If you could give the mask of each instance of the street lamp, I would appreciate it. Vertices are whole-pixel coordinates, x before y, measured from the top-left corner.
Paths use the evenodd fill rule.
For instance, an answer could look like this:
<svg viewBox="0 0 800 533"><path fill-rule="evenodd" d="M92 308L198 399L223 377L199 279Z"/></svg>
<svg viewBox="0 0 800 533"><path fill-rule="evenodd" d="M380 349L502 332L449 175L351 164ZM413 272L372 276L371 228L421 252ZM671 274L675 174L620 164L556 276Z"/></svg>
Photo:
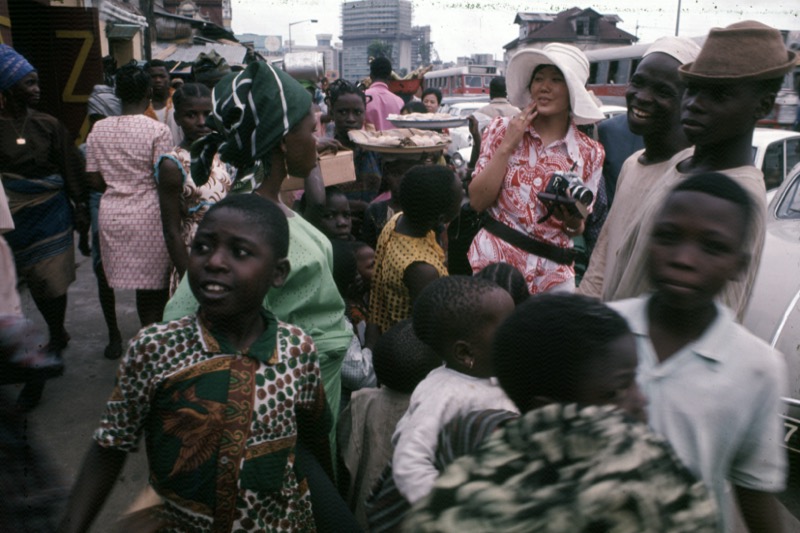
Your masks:
<svg viewBox="0 0 800 533"><path fill-rule="evenodd" d="M289 23L288 27L289 45L289 53L290 51L291 53L293 44L291 34L291 27L294 25L306 22L316 23L319 21L316 19L305 19L298 21Z"/></svg>

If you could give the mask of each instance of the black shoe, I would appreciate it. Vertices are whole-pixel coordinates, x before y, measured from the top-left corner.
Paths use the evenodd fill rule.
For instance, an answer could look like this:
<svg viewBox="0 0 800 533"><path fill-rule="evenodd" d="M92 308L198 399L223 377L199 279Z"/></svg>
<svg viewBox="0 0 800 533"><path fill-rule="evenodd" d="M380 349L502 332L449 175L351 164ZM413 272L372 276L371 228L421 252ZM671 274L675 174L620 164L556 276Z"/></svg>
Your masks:
<svg viewBox="0 0 800 533"><path fill-rule="evenodd" d="M69 334L66 330L63 330L63 333L57 337L51 338L47 345L43 347L44 351L49 352L59 353L63 351L67 346L71 338Z"/></svg>
<svg viewBox="0 0 800 533"><path fill-rule="evenodd" d="M39 375L42 379L46 379L63 376L64 372L65 366L61 352L55 352L47 355L42 365L36 368Z"/></svg>
<svg viewBox="0 0 800 533"><path fill-rule="evenodd" d="M18 410L24 413L30 412L32 410L38 405L41 399L45 383L44 380L28 381L18 396L16 403Z"/></svg>
<svg viewBox="0 0 800 533"><path fill-rule="evenodd" d="M62 376L64 372L65 365L60 353L51 353L40 356L35 362L30 362L24 366L17 364L0 364L0 385L15 383L32 383Z"/></svg>
<svg viewBox="0 0 800 533"><path fill-rule="evenodd" d="M123 349L121 340L117 341L110 341L106 347L104 351L104 356L106 359L113 360L119 359L122 355Z"/></svg>

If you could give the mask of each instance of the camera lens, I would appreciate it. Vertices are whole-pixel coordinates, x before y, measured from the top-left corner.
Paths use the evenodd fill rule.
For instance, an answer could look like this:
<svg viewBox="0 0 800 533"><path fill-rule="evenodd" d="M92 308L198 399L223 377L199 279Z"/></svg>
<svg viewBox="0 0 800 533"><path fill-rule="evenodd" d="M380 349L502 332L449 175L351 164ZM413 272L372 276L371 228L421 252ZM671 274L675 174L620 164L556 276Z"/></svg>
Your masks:
<svg viewBox="0 0 800 533"><path fill-rule="evenodd" d="M576 185L571 188L571 194L572 198L581 203L588 206L593 201L593 195L592 191L585 187Z"/></svg>

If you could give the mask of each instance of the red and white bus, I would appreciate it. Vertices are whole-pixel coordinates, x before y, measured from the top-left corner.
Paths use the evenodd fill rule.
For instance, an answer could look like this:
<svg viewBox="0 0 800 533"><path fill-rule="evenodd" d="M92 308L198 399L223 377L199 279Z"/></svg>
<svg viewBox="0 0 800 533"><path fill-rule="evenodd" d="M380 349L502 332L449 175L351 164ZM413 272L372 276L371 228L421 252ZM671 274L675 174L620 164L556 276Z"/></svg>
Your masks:
<svg viewBox="0 0 800 533"><path fill-rule="evenodd" d="M499 75L495 66L471 65L427 72L423 77L424 88L438 88L444 97L478 95L488 94L491 79Z"/></svg>
<svg viewBox="0 0 800 533"><path fill-rule="evenodd" d="M587 86L604 104L625 106L625 92L631 77L642 58L642 55L652 43L591 50L585 52L590 64L590 73ZM759 126L768 127L790 128L795 120L798 103L798 97L794 90L794 78L800 71L800 66L786 75L783 86L776 99L775 107L768 117L759 122ZM701 47L706 37L694 38Z"/></svg>

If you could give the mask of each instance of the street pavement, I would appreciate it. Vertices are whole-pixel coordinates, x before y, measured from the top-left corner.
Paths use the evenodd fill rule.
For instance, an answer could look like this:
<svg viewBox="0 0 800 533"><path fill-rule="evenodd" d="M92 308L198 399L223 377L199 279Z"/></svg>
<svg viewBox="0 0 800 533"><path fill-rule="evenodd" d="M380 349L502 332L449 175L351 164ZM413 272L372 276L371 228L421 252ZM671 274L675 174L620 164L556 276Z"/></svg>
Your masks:
<svg viewBox="0 0 800 533"><path fill-rule="evenodd" d="M103 353L107 340L107 333L98 300L95 278L91 266L91 259L82 256L76 250L77 280L69 289L66 327L72 339L64 353L66 369L63 376L49 381L45 389L41 404L27 416L31 445L40 449L49 457L58 472L54 482L70 488L75 479L112 387L119 362L105 359ZM130 506L147 483L147 464L143 442L141 451L130 454L118 482L109 496L91 531L93 533L119 531L114 526L115 520ZM139 329L133 291L117 291L117 314L124 341L129 340ZM800 517L800 479L797 485L780 498L796 517ZM29 294L22 288L23 312L46 332L44 324ZM800 521L783 508L782 515L786 532L800 532ZM0 392L17 395L21 387L16 385L0 386Z"/></svg>
<svg viewBox="0 0 800 533"><path fill-rule="evenodd" d="M97 426L106 401L112 390L119 361L111 361L104 358L103 352L107 342L107 332L97 296L97 289L90 258L83 257L76 251L77 281L71 285L68 295L68 306L66 326L72 340L63 354L66 366L64 376L48 381L40 405L28 415L31 445L42 450L51 461L58 474L54 483L59 483L68 488L72 486L91 441L92 433ZM147 484L147 463L143 444L141 452L129 454L124 470L91 531L96 533L118 531L114 526L115 519L134 501L136 496ZM123 338L127 341L139 330L133 291L117 292L117 315ZM23 310L26 316L36 323L46 335L46 327L28 292L22 286L21 291ZM16 395L22 386L2 386L4 393Z"/></svg>

